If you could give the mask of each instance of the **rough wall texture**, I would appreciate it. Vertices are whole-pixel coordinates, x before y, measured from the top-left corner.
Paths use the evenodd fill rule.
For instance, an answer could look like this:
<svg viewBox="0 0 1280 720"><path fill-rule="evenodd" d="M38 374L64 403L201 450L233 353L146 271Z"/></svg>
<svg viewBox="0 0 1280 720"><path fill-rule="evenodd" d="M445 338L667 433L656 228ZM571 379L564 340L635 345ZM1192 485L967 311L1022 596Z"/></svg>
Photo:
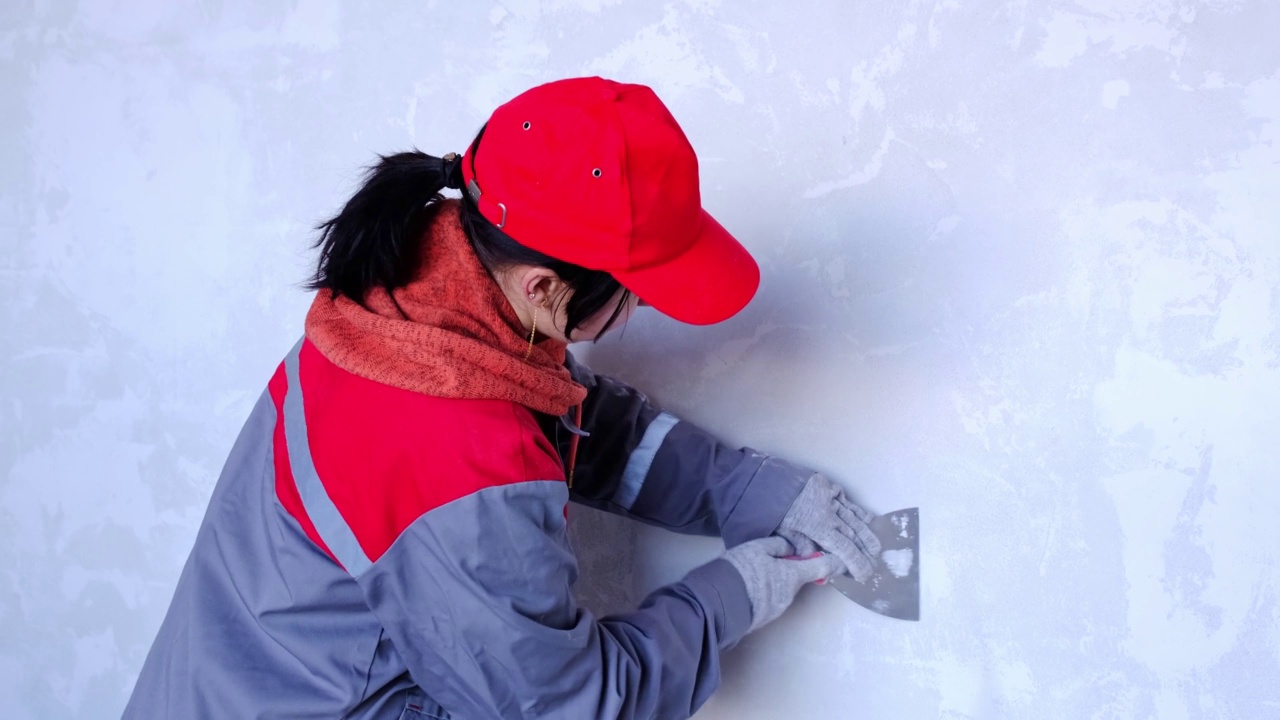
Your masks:
<svg viewBox="0 0 1280 720"><path fill-rule="evenodd" d="M226 450L272 369L300 333L311 225L345 198L374 151L460 149L496 104L541 80L595 73L654 85L684 125L702 159L704 202L760 259L765 277L758 300L734 321L696 329L642 314L621 338L584 351L593 364L648 390L661 404L733 441L801 460L845 483L873 510L922 506L924 621L914 625L883 620L818 587L805 592L794 611L731 654L722 690L699 717L1040 718L1268 718L1280 715L1280 532L1280 202L1280 5L1268 0L1085 0L1042 2L639 2L525 0L497 3L171 2L8 2L0 10L0 308L0 691L7 718L117 717L163 613ZM583 512L574 521L591 604L607 608L625 604L718 550L714 542L676 537Z"/></svg>

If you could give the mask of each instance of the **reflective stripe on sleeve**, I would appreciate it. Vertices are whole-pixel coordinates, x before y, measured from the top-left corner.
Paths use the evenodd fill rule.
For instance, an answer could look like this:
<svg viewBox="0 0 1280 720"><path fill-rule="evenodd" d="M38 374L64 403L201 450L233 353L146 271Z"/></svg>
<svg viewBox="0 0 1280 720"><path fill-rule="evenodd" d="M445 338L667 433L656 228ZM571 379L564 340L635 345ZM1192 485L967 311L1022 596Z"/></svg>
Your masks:
<svg viewBox="0 0 1280 720"><path fill-rule="evenodd" d="M622 479L614 495L613 501L624 508L630 510L636 501L658 451L670 430L679 422L677 417L662 411L647 427L640 443L631 454L624 470Z"/></svg>
<svg viewBox="0 0 1280 720"><path fill-rule="evenodd" d="M290 468L305 510L325 544L349 574L357 577L371 566L371 562L357 541L350 527L341 515L324 488L315 468L309 446L299 368L299 357L305 338L295 346L285 360L287 387L284 402L284 425Z"/></svg>

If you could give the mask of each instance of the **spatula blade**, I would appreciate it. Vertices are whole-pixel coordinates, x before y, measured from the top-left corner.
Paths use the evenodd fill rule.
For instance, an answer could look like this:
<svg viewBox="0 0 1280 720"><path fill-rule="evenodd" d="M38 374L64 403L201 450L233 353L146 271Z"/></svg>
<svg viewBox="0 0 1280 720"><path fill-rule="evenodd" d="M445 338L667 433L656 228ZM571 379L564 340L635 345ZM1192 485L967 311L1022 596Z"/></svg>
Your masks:
<svg viewBox="0 0 1280 720"><path fill-rule="evenodd" d="M829 581L837 590L856 603L879 614L903 620L918 621L920 616L920 590L919 569L920 565L918 508L908 508L874 517L869 526L882 544L882 553L875 561L873 574L862 583L845 574Z"/></svg>

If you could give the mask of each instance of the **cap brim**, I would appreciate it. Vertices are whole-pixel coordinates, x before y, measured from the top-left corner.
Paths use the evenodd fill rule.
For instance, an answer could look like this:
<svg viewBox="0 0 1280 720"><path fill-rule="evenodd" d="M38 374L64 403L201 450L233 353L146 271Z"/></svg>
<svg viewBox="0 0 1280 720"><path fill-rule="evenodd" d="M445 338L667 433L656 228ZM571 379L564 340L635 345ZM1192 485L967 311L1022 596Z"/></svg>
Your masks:
<svg viewBox="0 0 1280 720"><path fill-rule="evenodd" d="M753 298L759 286L760 276L758 265L744 247L709 214L705 210L701 212L701 227L697 238L685 252L663 263L632 271L611 273L621 284L660 312L679 321L696 325L709 325L728 319L743 309Z"/></svg>

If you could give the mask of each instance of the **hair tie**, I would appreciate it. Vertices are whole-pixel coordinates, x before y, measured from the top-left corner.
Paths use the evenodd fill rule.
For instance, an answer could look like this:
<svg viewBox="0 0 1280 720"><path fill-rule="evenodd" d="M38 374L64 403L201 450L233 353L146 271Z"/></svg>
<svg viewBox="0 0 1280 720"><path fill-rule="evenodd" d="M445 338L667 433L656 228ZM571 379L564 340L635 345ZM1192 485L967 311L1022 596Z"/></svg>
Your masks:
<svg viewBox="0 0 1280 720"><path fill-rule="evenodd" d="M456 190L462 190L465 185L462 172L462 157L456 153L450 152L445 155L441 158L444 187Z"/></svg>

